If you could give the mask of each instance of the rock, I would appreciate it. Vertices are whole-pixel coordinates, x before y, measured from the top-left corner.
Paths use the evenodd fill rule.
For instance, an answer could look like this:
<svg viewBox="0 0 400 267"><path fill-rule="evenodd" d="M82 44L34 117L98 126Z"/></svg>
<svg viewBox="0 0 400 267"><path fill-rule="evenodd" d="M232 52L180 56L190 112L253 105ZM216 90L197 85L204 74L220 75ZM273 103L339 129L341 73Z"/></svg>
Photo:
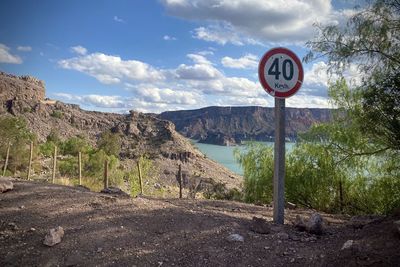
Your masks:
<svg viewBox="0 0 400 267"><path fill-rule="evenodd" d="M297 205L296 207L296 204L290 202L286 202L285 204L285 208L288 209L296 209Z"/></svg>
<svg viewBox="0 0 400 267"><path fill-rule="evenodd" d="M50 229L48 234L45 237L45 239L43 243L44 244L51 247L61 242L61 238L62 239L64 235L64 231L62 227L58 226L57 228L51 229Z"/></svg>
<svg viewBox="0 0 400 267"><path fill-rule="evenodd" d="M256 233L263 234L268 234L272 231L271 230L268 224L267 225L267 221L261 218L253 217L252 220L250 227L250 230Z"/></svg>
<svg viewBox="0 0 400 267"><path fill-rule="evenodd" d="M324 230L323 219L321 215L317 213L313 213L310 217L307 223L306 222L306 227L307 231L313 234L315 234L320 235L324 233Z"/></svg>
<svg viewBox="0 0 400 267"><path fill-rule="evenodd" d="M400 238L400 220L396 221L394 221L395 231L395 232Z"/></svg>
<svg viewBox="0 0 400 267"><path fill-rule="evenodd" d="M0 178L0 193L3 193L9 191L13 189L13 183L9 180L6 178Z"/></svg>
<svg viewBox="0 0 400 267"><path fill-rule="evenodd" d="M317 213L313 213L308 220L306 220L298 215L296 217L294 222L294 226L300 231L306 231L310 233L319 235L323 234L325 230L324 229L323 219L321 215Z"/></svg>
<svg viewBox="0 0 400 267"><path fill-rule="evenodd" d="M233 242L244 242L244 237L238 234L232 234L228 236L227 239L228 241Z"/></svg>
<svg viewBox="0 0 400 267"><path fill-rule="evenodd" d="M84 192L89 192L90 190L91 189L87 187L82 185L77 185L76 188L77 189Z"/></svg>
<svg viewBox="0 0 400 267"><path fill-rule="evenodd" d="M18 226L14 223L13 222L8 224L9 229L10 229L14 231L18 230Z"/></svg>
<svg viewBox="0 0 400 267"><path fill-rule="evenodd" d="M289 235L287 233L281 232L276 234L275 233L276 238L280 239L281 240L285 240L289 239Z"/></svg>
<svg viewBox="0 0 400 267"><path fill-rule="evenodd" d="M297 215L295 219L294 224L295 228L296 228L300 231L305 231L306 229L306 222L304 218L298 215Z"/></svg>
<svg viewBox="0 0 400 267"><path fill-rule="evenodd" d="M353 246L354 242L353 240L347 240L343 245L341 249L342 250L349 249Z"/></svg>
<svg viewBox="0 0 400 267"><path fill-rule="evenodd" d="M116 195L127 197L130 197L129 194L126 193L119 188L115 187L109 187L107 188L106 188L100 191L102 193Z"/></svg>

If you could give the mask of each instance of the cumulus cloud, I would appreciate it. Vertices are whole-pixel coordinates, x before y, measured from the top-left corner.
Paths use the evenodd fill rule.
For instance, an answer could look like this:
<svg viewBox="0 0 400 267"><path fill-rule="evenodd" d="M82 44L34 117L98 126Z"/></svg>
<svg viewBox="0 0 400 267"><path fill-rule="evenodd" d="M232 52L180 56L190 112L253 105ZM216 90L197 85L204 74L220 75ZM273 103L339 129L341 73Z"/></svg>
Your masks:
<svg viewBox="0 0 400 267"><path fill-rule="evenodd" d="M165 41L173 41L177 40L177 38L172 36L166 35L164 35L163 38Z"/></svg>
<svg viewBox="0 0 400 267"><path fill-rule="evenodd" d="M282 0L270 1L248 0L237 0L233 1L217 0L182 0L178 1L164 0L160 0L170 15L190 20L204 21L209 26L196 28L193 36L196 38L221 44L231 43L237 45L242 45L251 41L256 42L261 41L265 43L303 42L310 39L314 35L313 26L314 22L339 24L348 13L347 10L339 11L335 11L331 5L331 1L323 0L294 0L290 1Z"/></svg>
<svg viewBox="0 0 400 267"><path fill-rule="evenodd" d="M223 57L221 61L221 62L223 66L228 68L243 69L252 69L257 68L258 64L258 60L257 56L250 54L248 54L240 58L235 59L230 57Z"/></svg>
<svg viewBox="0 0 400 267"><path fill-rule="evenodd" d="M58 61L58 65L62 68L75 70L89 75L95 78L102 83L107 84L115 84L119 83L123 80L140 81L155 81L164 79L164 76L162 72L143 62L136 60L123 60L118 56L108 55L101 53L91 53L93 54L84 55L68 59Z"/></svg>
<svg viewBox="0 0 400 267"><path fill-rule="evenodd" d="M210 42L215 42L221 45L226 45L224 44L230 43L241 46L245 44L244 43L241 39L242 39L232 28L227 25L224 27L213 25L211 26L205 27L199 27L195 29L194 30L192 37L198 39Z"/></svg>
<svg viewBox="0 0 400 267"><path fill-rule="evenodd" d="M158 88L154 86L148 85L141 85L136 90L137 94L143 98L143 100L152 103L176 104L185 105L195 105L199 103L197 102L203 98L198 94L199 93L194 92L175 90L168 88Z"/></svg>
<svg viewBox="0 0 400 267"><path fill-rule="evenodd" d="M191 59L195 64L191 65L181 64L174 72L177 79L190 80L210 80L215 79L219 77L222 77L222 73L212 65L212 64L205 56L197 54L188 54L187 57Z"/></svg>
<svg viewBox="0 0 400 267"><path fill-rule="evenodd" d="M28 46L18 46L17 49L19 51L25 52L29 52L32 51L32 47Z"/></svg>
<svg viewBox="0 0 400 267"><path fill-rule="evenodd" d="M64 100L69 101L76 102L80 104L88 105L96 107L105 108L122 108L127 107L126 103L125 102L121 96L116 96L98 95L94 94L86 95L76 95L65 93L55 93L54 95Z"/></svg>
<svg viewBox="0 0 400 267"><path fill-rule="evenodd" d="M21 58L19 56L11 54L10 52L10 48L5 45L0 43L0 63L19 64L20 64L23 62Z"/></svg>
<svg viewBox="0 0 400 267"><path fill-rule="evenodd" d="M78 54L79 55L86 55L87 53L87 49L85 47L78 45L79 46L75 46L71 47L71 51L74 53Z"/></svg>
<svg viewBox="0 0 400 267"><path fill-rule="evenodd" d="M119 23L124 23L125 21L121 18L117 16L115 16L114 15L113 20Z"/></svg>
<svg viewBox="0 0 400 267"><path fill-rule="evenodd" d="M273 98L267 95L256 78L252 79L245 77L228 76L217 68L215 64L207 56L213 54L203 52L187 54L189 62L170 69L158 69L144 62L133 60L124 60L119 57L97 53L83 55L59 61L59 66L66 69L76 70L96 78L100 82L106 84L114 84L123 88L129 97L92 95L71 96L59 94L58 97L86 106L106 109L123 110L132 109L149 112L157 112L166 110L187 109L193 109L208 105L252 105L273 106ZM299 93L288 99L288 106L303 107L328 107L327 88L329 77L326 71L328 66L323 62L317 62L305 70L305 81ZM249 54L239 58L224 57L221 61L225 67L238 68L256 68L258 61L254 55Z"/></svg>

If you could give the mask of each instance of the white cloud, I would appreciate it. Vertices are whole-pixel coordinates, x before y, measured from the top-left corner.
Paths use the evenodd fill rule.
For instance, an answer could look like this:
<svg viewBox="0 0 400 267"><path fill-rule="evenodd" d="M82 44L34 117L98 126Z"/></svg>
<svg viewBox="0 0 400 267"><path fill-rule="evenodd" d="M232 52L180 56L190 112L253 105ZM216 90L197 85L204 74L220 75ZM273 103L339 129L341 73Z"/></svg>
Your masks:
<svg viewBox="0 0 400 267"><path fill-rule="evenodd" d="M210 55L214 55L214 52L209 50L204 50L206 51L201 51L196 54L198 54L204 56Z"/></svg>
<svg viewBox="0 0 400 267"><path fill-rule="evenodd" d="M177 79L190 80L210 80L215 79L219 77L222 77L222 73L212 65L212 64L205 56L197 54L188 54L187 57L191 59L195 64L191 65L181 64L174 72Z"/></svg>
<svg viewBox="0 0 400 267"><path fill-rule="evenodd" d="M156 81L164 79L164 74L160 71L143 62L135 60L124 60L117 56L108 55L100 53L94 53L86 55L58 61L59 66L63 68L75 70L89 75L95 78L102 83L107 84L115 84L119 83L123 80L140 81Z"/></svg>
<svg viewBox="0 0 400 267"><path fill-rule="evenodd" d="M289 1L283 0L268 1L252 0L237 0L233 1L219 0L182 0L178 1L164 0L160 0L170 15L190 20L203 21L209 26L196 28L193 36L196 38L221 44L231 43L237 45L242 45L246 43L262 41L264 43L274 43L303 42L312 38L314 34L313 25L315 22L326 23L332 23L339 24L349 13L347 10L339 11L334 10L329 0L293 0Z"/></svg>
<svg viewBox="0 0 400 267"><path fill-rule="evenodd" d="M0 63L20 64L23 62L21 58L20 57L16 55L12 55L10 52L10 48L5 45L0 43Z"/></svg>
<svg viewBox="0 0 400 267"><path fill-rule="evenodd" d="M25 52L29 52L32 51L32 47L28 46L18 46L17 49L19 51Z"/></svg>
<svg viewBox="0 0 400 267"><path fill-rule="evenodd" d="M193 92L175 90L168 88L159 88L149 85L141 85L136 90L137 94L143 98L143 100L152 103L176 104L185 105L195 105L199 103L197 102L203 98L197 93Z"/></svg>
<svg viewBox="0 0 400 267"><path fill-rule="evenodd" d="M241 46L244 45L244 44L241 39L236 32L231 29L228 27L223 28L219 26L213 25L215 26L203 27L199 27L195 29L194 28L193 38L194 38L210 42L215 42L219 44L224 45L227 43L230 43Z"/></svg>
<svg viewBox="0 0 400 267"><path fill-rule="evenodd" d="M149 112L158 112L167 110L186 109L192 109L210 105L252 105L273 106L273 98L264 91L256 78L228 76L217 68L215 64L207 57L210 53L199 52L186 55L190 62L170 69L158 69L144 62L133 60L124 60L119 57L97 53L83 55L59 61L59 66L66 69L76 70L96 78L100 83L117 85L126 90L130 94L128 97L114 96L85 95L72 97L59 94L64 99L88 106L104 109L112 109L116 111L132 109ZM328 107L327 88L329 78L326 73L327 65L323 62L317 62L305 70L305 79L302 89L294 96L288 99L288 106L301 107ZM238 68L256 68L257 62L255 55L248 54L240 58L222 58L222 65Z"/></svg>
<svg viewBox="0 0 400 267"><path fill-rule="evenodd" d="M55 93L54 95L64 100L76 102L80 104L88 105L101 108L123 108L128 107L121 96L116 96L98 95L94 94L86 95L79 96L81 95L76 95L65 93Z"/></svg>
<svg viewBox="0 0 400 267"><path fill-rule="evenodd" d="M78 45L79 46L75 46L71 47L71 51L74 53L78 54L79 55L86 55L87 53L87 49L85 47Z"/></svg>
<svg viewBox="0 0 400 267"><path fill-rule="evenodd" d="M164 35L163 38L164 40L169 41L173 41L177 40L177 38L172 36L166 35Z"/></svg>
<svg viewBox="0 0 400 267"><path fill-rule="evenodd" d="M114 15L113 20L119 23L124 23L125 21L121 18L117 16L115 16Z"/></svg>
<svg viewBox="0 0 400 267"><path fill-rule="evenodd" d="M223 57L221 61L221 62L223 66L228 68L245 69L253 69L257 68L258 64L258 60L257 56L250 54L248 54L240 58L236 59L229 57Z"/></svg>
<svg viewBox="0 0 400 267"><path fill-rule="evenodd" d="M288 107L303 108L328 108L332 107L327 97L319 97L315 96L311 97L308 95L297 94L285 100Z"/></svg>

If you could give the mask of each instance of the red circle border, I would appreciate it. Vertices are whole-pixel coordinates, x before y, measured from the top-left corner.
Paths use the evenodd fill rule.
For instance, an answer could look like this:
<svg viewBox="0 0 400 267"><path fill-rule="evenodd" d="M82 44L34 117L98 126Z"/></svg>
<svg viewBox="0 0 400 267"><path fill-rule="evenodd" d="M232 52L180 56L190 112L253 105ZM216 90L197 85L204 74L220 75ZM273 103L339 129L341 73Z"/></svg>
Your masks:
<svg viewBox="0 0 400 267"><path fill-rule="evenodd" d="M259 80L262 86L266 92L276 98L287 98L292 96L299 90L302 85L304 77L304 73L303 68L301 62L295 53L288 49L281 47L273 48L266 52L261 59L258 68L258 72ZM265 65L268 59L272 56L279 53L285 54L292 58L298 66L299 71L298 80L293 88L286 92L277 92L268 85L264 76L264 71Z"/></svg>

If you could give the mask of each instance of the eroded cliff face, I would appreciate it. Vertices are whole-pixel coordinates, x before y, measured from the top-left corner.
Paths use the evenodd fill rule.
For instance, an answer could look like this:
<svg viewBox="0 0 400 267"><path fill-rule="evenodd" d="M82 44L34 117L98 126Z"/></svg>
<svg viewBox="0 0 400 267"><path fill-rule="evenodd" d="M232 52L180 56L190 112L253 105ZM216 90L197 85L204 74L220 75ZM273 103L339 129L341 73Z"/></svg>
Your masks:
<svg viewBox="0 0 400 267"><path fill-rule="evenodd" d="M132 111L128 114L116 114L82 110L79 106L65 103L45 98L45 91L44 82L32 77L26 76L18 77L0 72L0 116L15 116L25 118L31 131L36 134L39 141L43 143L52 130L56 130L62 139L80 135L86 137L94 146L101 133L110 130L120 135L122 142L120 158L129 163L142 155L146 155L153 159L158 164L161 178L172 183L176 183L175 176L179 164L184 164L184 169L190 174L195 173L205 178L224 183L230 188L239 186L242 178L207 158L192 146L190 142L176 131L173 123L153 116Z"/></svg>
<svg viewBox="0 0 400 267"><path fill-rule="evenodd" d="M196 110L173 111L160 113L159 118L172 121L176 126L177 131L189 138L200 140L202 142L222 145L227 144L240 143L245 140L272 141L274 138L274 108L252 107L208 107ZM298 133L306 131L315 123L321 123L331 121L331 110L327 109L295 108L286 108L286 138L290 140L296 140Z"/></svg>

